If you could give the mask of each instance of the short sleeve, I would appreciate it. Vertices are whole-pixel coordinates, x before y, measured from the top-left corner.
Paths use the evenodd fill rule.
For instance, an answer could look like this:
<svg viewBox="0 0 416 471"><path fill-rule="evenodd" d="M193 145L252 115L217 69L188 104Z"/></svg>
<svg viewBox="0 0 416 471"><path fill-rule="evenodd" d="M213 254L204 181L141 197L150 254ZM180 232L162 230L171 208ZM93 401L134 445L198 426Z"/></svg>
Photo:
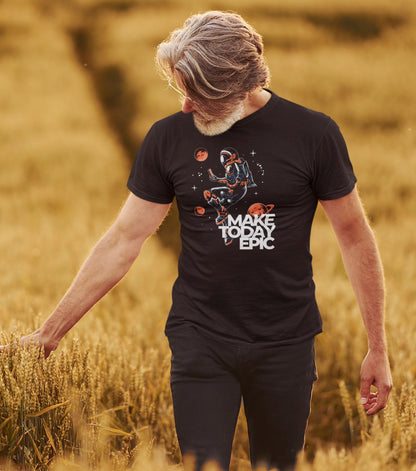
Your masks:
<svg viewBox="0 0 416 471"><path fill-rule="evenodd" d="M127 184L128 189L137 196L141 198L152 202L164 204L170 203L173 199L174 195L173 186L168 178L165 166L167 161L163 161L157 137L157 130L154 124L144 139L137 154L130 173ZM159 141L161 140L161 136L159 136Z"/></svg>
<svg viewBox="0 0 416 471"><path fill-rule="evenodd" d="M314 171L312 184L314 192L317 198L321 200L330 200L340 198L350 193L353 189L357 181L349 156L346 144L338 126L333 120L330 120L320 141L315 154Z"/></svg>

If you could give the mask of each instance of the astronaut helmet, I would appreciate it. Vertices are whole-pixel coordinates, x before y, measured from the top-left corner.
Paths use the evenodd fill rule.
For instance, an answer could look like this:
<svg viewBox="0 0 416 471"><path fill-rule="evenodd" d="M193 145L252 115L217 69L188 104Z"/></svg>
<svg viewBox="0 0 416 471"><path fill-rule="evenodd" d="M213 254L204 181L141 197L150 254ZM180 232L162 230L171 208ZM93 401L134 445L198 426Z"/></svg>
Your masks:
<svg viewBox="0 0 416 471"><path fill-rule="evenodd" d="M237 160L239 159L239 155L236 149L229 147L227 147L220 151L220 160L221 164L225 167L233 163Z"/></svg>

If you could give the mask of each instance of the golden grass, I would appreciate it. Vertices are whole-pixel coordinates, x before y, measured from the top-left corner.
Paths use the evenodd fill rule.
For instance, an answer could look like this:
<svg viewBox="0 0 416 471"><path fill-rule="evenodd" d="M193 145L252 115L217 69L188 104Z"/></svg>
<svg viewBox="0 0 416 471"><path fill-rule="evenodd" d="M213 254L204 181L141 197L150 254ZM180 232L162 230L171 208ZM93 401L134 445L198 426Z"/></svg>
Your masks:
<svg viewBox="0 0 416 471"><path fill-rule="evenodd" d="M413 344L416 333L415 245L416 195L414 180L416 173L416 92L414 83L415 7L411 1L372 0L361 6L348 1L262 0L254 6L251 0L225 0L220 8L238 10L264 34L268 61L272 70L272 89L285 97L331 114L343 129L359 179L361 195L375 229L385 267L388 292L387 325L395 387L387 410L374 419L365 417L357 401L360 363L366 350L365 333L349 282L345 276L335 238L320 210L314 224L312 244L318 298L324 320L324 334L318 337L317 360L320 379L316 384L304 458L299 465L299 470L410 470L416 467L415 389L416 361ZM132 156L125 142L139 142L153 121L178 109L177 99L157 76L152 64L155 45L192 12L219 7L209 0L190 5L189 1L77 0L70 4L36 0L4 0L0 5L0 197L2 272L0 280L1 343L11 341L39 326L65 291L92 244L111 222L127 194L125 184ZM33 469L77 469L124 470L128 465L140 471L177 469L179 455L174 431L168 380L169 352L162 332L176 268L176 255L152 236L129 275L77 325L47 361L38 359L34 350L0 357L0 447L1 469L11 469L24 464ZM231 469L238 471L249 470L245 421L239 421Z"/></svg>

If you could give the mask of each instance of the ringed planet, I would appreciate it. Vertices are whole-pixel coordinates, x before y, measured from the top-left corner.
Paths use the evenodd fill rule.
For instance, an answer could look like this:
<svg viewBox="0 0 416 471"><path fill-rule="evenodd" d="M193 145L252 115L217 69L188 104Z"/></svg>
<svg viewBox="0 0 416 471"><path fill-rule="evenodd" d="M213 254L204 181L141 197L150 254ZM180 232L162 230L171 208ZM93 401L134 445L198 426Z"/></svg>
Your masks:
<svg viewBox="0 0 416 471"><path fill-rule="evenodd" d="M248 212L251 216L255 216L256 215L260 216L264 214L268 214L274 208L274 204L270 204L266 205L262 203L254 203L249 207Z"/></svg>

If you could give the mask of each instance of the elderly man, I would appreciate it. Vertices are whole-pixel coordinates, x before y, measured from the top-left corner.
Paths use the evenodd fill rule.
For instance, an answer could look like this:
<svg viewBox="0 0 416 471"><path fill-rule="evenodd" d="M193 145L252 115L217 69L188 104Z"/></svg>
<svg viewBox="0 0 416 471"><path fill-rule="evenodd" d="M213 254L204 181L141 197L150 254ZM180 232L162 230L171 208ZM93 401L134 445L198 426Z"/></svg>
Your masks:
<svg viewBox="0 0 416 471"><path fill-rule="evenodd" d="M39 330L21 340L23 344L31 338L43 345L48 356L68 330L108 291L125 275L146 240L159 226L176 196L180 216L182 248L179 260L179 274L173 288L173 302L165 328L172 352L171 385L177 434L182 453L195 455L197 470L212 459L224 470L228 469L238 412L243 399L248 425L252 465L288 471L294 469L298 453L302 448L310 409L311 391L315 380L314 337L321 332L321 319L316 302L309 247L311 224L319 200L336 232L346 269L354 289L368 335L368 351L361 368L361 402L369 415L385 407L392 384L384 328L384 288L382 267L372 232L367 222L356 190L356 180L339 127L327 116L288 101L267 89L270 73L264 61L262 38L239 15L215 11L193 16L158 47L157 62L173 89L181 95L182 111L153 124L138 153L128 181L129 197L115 222L91 252L64 298ZM370 385L376 386L378 392L370 393Z"/></svg>

